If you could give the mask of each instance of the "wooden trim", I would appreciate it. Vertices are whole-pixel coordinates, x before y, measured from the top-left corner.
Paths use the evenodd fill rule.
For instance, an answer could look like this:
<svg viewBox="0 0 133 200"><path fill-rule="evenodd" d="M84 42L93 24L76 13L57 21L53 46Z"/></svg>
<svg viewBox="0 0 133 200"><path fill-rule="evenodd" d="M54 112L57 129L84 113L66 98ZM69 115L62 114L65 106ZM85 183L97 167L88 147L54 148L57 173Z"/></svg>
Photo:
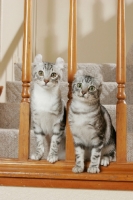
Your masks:
<svg viewBox="0 0 133 200"><path fill-rule="evenodd" d="M0 86L0 96L1 96L3 88L3 86Z"/></svg>
<svg viewBox="0 0 133 200"><path fill-rule="evenodd" d="M1 160L0 171L0 185L21 186L43 187L62 188L69 188L92 189L100 189L129 190L133 190L133 163L125 163L121 164L113 163L108 167L101 167L101 172L98 174L91 174L86 172L78 174L74 174L71 170L75 162L65 162L59 161L53 165L45 161L27 161L23 162L16 160L12 161L8 160ZM87 163L86 166L87 167L89 163Z"/></svg>
<svg viewBox="0 0 133 200"><path fill-rule="evenodd" d="M30 95L30 91L31 71L31 28L31 8L32 10L31 0L25 0L24 9L24 29L23 48L23 55L22 74L22 80L23 84L22 85L22 101L20 107L20 117L19 136L19 159L22 160L27 160L29 155L29 141L30 123L30 106L29 101Z"/></svg>
<svg viewBox="0 0 133 200"><path fill-rule="evenodd" d="M117 50L118 54L117 59L117 77L118 89L117 116L117 162L112 163L107 167L100 167L101 171L99 174L95 174L87 173L86 170L89 164L90 163L85 163L85 172L78 174L72 173L72 168L75 162L74 159L74 153L73 142L68 123L67 119L67 132L66 155L66 161L59 161L54 164L50 164L49 162L43 160L39 161L34 161L28 160L29 124L29 111L30 113L29 104L29 88L30 84L31 48L30 24L31 24L30 16L31 10L31 0L25 0L25 23L24 40L23 63L23 72L22 79L23 83L22 100L20 108L20 114L19 159L0 159L0 185L41 187L70 188L90 189L94 189L133 190L133 163L126 163L126 114L125 91L124 87L126 82L125 53L125 44L124 17L125 19L124 10L124 0L118 0L118 41ZM76 68L77 63L76 60L76 0L70 0L70 26L68 52L68 79L70 86L68 107L69 107L71 96L71 85Z"/></svg>
<svg viewBox="0 0 133 200"><path fill-rule="evenodd" d="M118 99L116 109L116 121L117 141L117 151L116 149L117 155L117 162L126 162L127 152L126 148L127 149L126 145L127 141L126 134L127 136L127 106L125 100L126 96L125 93L126 73L126 67L125 44L125 1L123 0L118 0L118 7L117 26L117 76L118 90L117 97Z"/></svg>
<svg viewBox="0 0 133 200"><path fill-rule="evenodd" d="M23 178L0 178L0 185L3 186L12 186L35 187L54 188L64 188L69 189L67 188L74 189L90 189L109 190L125 190L132 191L133 189L133 182L129 182L123 181L119 182L115 181L96 181L74 180L69 180L51 179L47 179ZM77 186L78 184L78 188Z"/></svg>
<svg viewBox="0 0 133 200"><path fill-rule="evenodd" d="M75 72L76 74L77 62L77 38L76 34L77 28L77 0L70 0L70 5L69 22L69 33L68 50L68 75L69 89L68 100L69 98L67 105L67 111L69 110L69 106L71 101L71 87L74 76ZM75 160L75 156L74 149L73 140L69 125L68 121L68 117L67 116L66 133L66 161L73 161Z"/></svg>

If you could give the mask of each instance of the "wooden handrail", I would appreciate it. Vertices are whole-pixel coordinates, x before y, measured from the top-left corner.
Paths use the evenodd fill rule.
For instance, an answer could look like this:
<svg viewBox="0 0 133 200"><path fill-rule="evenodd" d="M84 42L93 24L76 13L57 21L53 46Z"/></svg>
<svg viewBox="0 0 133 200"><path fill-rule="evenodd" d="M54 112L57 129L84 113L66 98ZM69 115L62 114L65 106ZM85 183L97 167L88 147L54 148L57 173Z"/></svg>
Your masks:
<svg viewBox="0 0 133 200"><path fill-rule="evenodd" d="M77 27L77 0L70 0L70 4L69 19L69 32L68 49L68 77L69 87L68 102L67 107L69 111L69 107L71 99L71 87L75 72L76 72L77 64L77 39L76 35ZM73 140L69 125L68 120L67 118L66 133L66 161L74 161L75 157L74 149Z"/></svg>
<svg viewBox="0 0 133 200"><path fill-rule="evenodd" d="M126 136L127 132L127 106L125 100L126 96L125 93L126 73L125 45L125 1L123 0L118 0L118 4L117 29L117 76L118 90L117 97L118 99L116 109L116 121L117 141L117 151L116 149L117 155L117 162L122 163L122 162L126 162L127 153L126 148L126 144L127 140Z"/></svg>
<svg viewBox="0 0 133 200"><path fill-rule="evenodd" d="M20 118L19 137L19 160L27 160L29 155L29 140L30 122L30 108L29 101L30 95L29 88L30 90L31 72L31 10L32 8L31 4L31 0L25 0L24 9L24 29L23 48L23 54L22 73L22 83L23 81L22 88L22 101L20 107Z"/></svg>
<svg viewBox="0 0 133 200"><path fill-rule="evenodd" d="M0 86L0 96L1 96L3 88L3 86Z"/></svg>

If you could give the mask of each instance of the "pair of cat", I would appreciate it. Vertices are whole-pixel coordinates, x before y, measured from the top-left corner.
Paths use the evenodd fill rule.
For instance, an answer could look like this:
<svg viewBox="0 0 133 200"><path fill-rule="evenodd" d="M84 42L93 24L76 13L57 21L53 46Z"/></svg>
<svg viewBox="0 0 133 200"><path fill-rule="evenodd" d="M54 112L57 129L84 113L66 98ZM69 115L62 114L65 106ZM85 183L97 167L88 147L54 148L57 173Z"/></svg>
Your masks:
<svg viewBox="0 0 133 200"><path fill-rule="evenodd" d="M105 107L100 104L100 97L102 84L98 79L91 76L87 75L80 69L76 74L74 80L72 84L72 99L70 107L68 116L70 127L74 140L76 163L72 170L72 171L76 173L80 173L84 171L85 152L89 152L87 154L90 159L90 163L89 168L86 170L91 173L100 173L100 164L106 166L115 159L116 133L112 124L110 116ZM33 89L31 93L31 109L32 113L33 123L34 132L36 136L37 146L36 152L31 157L30 159L39 160L43 157L44 151L44 137L48 135L51 137L50 148L47 159L51 164L57 161L59 152L58 153L59 146L62 140L65 136L66 114L66 109L65 104L61 97L61 93L60 89L59 84L62 79L62 77L64 66L64 60L58 57L55 64L46 63L42 61L42 57L39 53L35 58L34 62L33 75Z"/></svg>

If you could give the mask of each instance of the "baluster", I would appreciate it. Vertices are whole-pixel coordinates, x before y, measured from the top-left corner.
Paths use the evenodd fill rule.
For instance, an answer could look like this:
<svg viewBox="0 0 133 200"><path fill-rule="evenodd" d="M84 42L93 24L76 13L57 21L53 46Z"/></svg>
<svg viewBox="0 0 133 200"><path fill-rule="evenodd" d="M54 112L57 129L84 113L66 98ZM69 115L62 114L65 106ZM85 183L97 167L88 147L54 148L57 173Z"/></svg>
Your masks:
<svg viewBox="0 0 133 200"><path fill-rule="evenodd" d="M126 74L126 70L125 51L125 1L123 0L118 0L118 4L117 23L117 76L118 90L117 97L118 99L116 109L116 121L117 141L117 162L122 163L122 162L126 162L126 158L127 154L126 149L126 145L127 123L126 119L127 113L127 106L125 100L126 97L125 92Z"/></svg>
<svg viewBox="0 0 133 200"><path fill-rule="evenodd" d="M22 83L23 81L22 88L22 100L20 106L20 117L19 136L19 159L22 160L26 160L28 159L29 149L29 141L30 123L30 106L29 102L30 94L29 89L30 91L31 72L31 0L25 0L24 9L24 29L23 48L23 52L22 71Z"/></svg>
<svg viewBox="0 0 133 200"><path fill-rule="evenodd" d="M69 97L68 105L68 109L70 104L71 98L71 87L74 75L76 71L77 61L76 57L77 57L77 51L76 37L77 21L76 17L77 13L76 8L77 10L77 4L76 0L70 0L70 5L69 22L69 33L68 50L68 74L69 90L68 99ZM73 161L75 160L75 156L74 149L73 140L72 136L68 122L68 118L67 121L67 126L66 130L67 134L66 141L66 160L69 161Z"/></svg>

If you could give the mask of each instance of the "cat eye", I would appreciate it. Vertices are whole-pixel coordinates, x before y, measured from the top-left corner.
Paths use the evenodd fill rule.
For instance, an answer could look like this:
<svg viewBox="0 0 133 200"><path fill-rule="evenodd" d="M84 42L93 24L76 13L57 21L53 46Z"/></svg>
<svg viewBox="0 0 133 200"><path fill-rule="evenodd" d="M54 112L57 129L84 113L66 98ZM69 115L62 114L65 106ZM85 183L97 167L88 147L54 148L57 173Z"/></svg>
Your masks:
<svg viewBox="0 0 133 200"><path fill-rule="evenodd" d="M53 78L54 78L58 75L56 73L52 73L51 76Z"/></svg>
<svg viewBox="0 0 133 200"><path fill-rule="evenodd" d="M80 88L82 87L82 83L77 83L77 87Z"/></svg>
<svg viewBox="0 0 133 200"><path fill-rule="evenodd" d="M38 71L39 76L43 76L44 74L44 72L40 70L39 73Z"/></svg>
<svg viewBox="0 0 133 200"><path fill-rule="evenodd" d="M94 92L96 90L95 86L90 86L89 89L90 92Z"/></svg>

